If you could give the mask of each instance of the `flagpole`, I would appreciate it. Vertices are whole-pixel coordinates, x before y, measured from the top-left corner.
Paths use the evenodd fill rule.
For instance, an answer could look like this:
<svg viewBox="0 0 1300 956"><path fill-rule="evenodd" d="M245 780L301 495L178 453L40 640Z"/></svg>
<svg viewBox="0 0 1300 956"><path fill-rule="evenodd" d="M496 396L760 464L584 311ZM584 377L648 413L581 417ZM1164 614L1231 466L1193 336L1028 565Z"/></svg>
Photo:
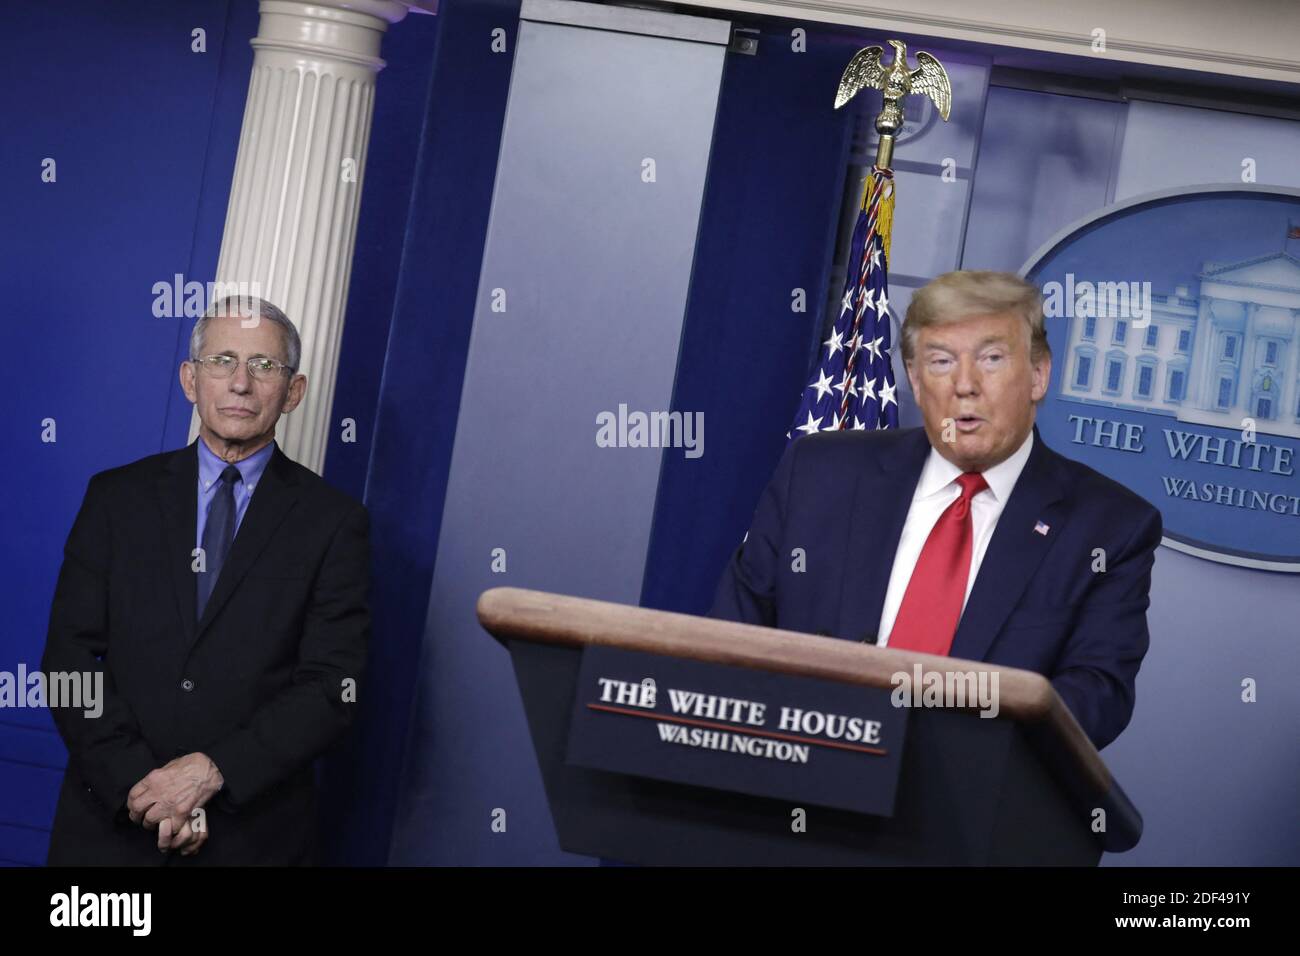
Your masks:
<svg viewBox="0 0 1300 956"><path fill-rule="evenodd" d="M840 311L813 376L803 390L788 440L823 430L895 428L899 425L892 356L892 318L888 306L888 269L894 200L892 165L894 144L903 124L902 98L912 91L929 96L946 122L951 104L951 91L946 71L934 57L924 52L916 53L917 68L909 72L905 44L890 39L895 55L888 67L881 62L882 46L868 47L855 54L841 77L834 108L844 105L862 89L869 87L883 91L884 106L874 123L879 137L876 161L867 174L862 201L853 234ZM861 387L856 380L861 370Z"/></svg>
<svg viewBox="0 0 1300 956"><path fill-rule="evenodd" d="M896 136L902 125L902 111L897 102L886 100L885 106L875 119L875 128L879 137L875 165L885 169L891 169Z"/></svg>

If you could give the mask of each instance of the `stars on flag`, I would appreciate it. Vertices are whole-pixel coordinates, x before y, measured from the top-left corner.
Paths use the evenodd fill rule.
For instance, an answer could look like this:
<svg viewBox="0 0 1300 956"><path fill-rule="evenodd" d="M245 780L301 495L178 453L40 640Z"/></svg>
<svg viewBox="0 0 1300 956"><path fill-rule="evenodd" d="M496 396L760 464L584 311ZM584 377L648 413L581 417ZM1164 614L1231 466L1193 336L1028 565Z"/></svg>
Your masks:
<svg viewBox="0 0 1300 956"><path fill-rule="evenodd" d="M819 419L815 419L811 411L808 411L808 419L806 423L797 427L796 431L807 434L819 431L821 427L821 423Z"/></svg>
<svg viewBox="0 0 1300 956"><path fill-rule="evenodd" d="M829 356L834 356L836 353L844 348L842 341L843 333L838 330L834 330L830 338L823 343L828 347L829 352Z"/></svg>
<svg viewBox="0 0 1300 956"><path fill-rule="evenodd" d="M892 185L892 172L873 167L873 183L866 208L860 210L852 240L840 312L819 356L819 363L802 394L790 440L822 430L891 428L898 426L898 405L892 359L892 332L884 242L876 227L881 197Z"/></svg>
<svg viewBox="0 0 1300 956"><path fill-rule="evenodd" d="M817 390L817 395L818 401L833 389L831 379L822 369L818 380L810 384L807 388Z"/></svg>

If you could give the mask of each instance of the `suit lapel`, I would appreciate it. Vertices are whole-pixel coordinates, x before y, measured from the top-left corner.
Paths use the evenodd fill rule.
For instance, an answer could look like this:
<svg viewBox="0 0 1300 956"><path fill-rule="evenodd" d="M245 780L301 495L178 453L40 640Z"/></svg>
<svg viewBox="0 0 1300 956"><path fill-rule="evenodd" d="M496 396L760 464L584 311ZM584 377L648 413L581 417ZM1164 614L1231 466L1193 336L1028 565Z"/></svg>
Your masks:
<svg viewBox="0 0 1300 956"><path fill-rule="evenodd" d="M166 556L173 593L186 644L192 643L195 629L196 589L195 573L192 569L193 553L196 546L196 533L198 466L197 439L189 446L174 453L164 467L164 472L157 480L157 494L163 516Z"/></svg>
<svg viewBox="0 0 1300 956"><path fill-rule="evenodd" d="M1063 480L1053 452L1044 445L1035 426L1031 453L999 518L959 624L950 653L952 657L978 661L982 660L1063 526L1068 515L1064 498ZM1049 527L1045 535L1035 530L1039 520Z"/></svg>
<svg viewBox="0 0 1300 956"><path fill-rule="evenodd" d="M169 459L156 486L164 521L164 531L173 593L187 646L191 646L198 640L273 536L297 500L297 482L290 461L276 445L240 524L232 546L201 620L196 622L196 582L192 564L195 547L198 493L198 453L197 441L178 451Z"/></svg>
<svg viewBox="0 0 1300 956"><path fill-rule="evenodd" d="M863 444L873 459L862 463L855 486L849 521L848 554L842 582L838 635L851 640L875 642L895 554L914 492L930 447L924 428L914 428L898 435L895 442L877 441Z"/></svg>

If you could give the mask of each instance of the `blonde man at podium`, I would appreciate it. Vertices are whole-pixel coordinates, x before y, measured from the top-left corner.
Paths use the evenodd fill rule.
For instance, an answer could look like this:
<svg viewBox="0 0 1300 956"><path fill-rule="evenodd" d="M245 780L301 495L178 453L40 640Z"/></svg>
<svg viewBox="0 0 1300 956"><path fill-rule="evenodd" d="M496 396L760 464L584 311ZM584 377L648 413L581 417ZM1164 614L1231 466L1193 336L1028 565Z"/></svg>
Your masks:
<svg viewBox="0 0 1300 956"><path fill-rule="evenodd" d="M715 617L1026 669L1045 674L1097 749L1113 741L1129 722L1134 707L1136 675L1149 643L1146 615L1154 553L1163 533L1160 514L1151 504L1111 479L1046 447L1035 427L1036 407L1050 383L1051 358L1038 289L1010 273L959 271L939 276L913 295L902 330L902 350L909 382L925 423L920 429L826 431L799 438L788 447L758 504L748 535L723 573L710 614Z"/></svg>

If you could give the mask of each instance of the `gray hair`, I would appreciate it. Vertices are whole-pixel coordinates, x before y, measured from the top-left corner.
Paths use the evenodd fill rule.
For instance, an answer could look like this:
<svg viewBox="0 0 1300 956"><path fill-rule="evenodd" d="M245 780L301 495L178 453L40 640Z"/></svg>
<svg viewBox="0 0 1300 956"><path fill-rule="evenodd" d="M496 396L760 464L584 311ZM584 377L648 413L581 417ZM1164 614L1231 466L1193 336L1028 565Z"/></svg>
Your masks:
<svg viewBox="0 0 1300 956"><path fill-rule="evenodd" d="M211 319L220 316L234 316L249 317L256 315L277 325L280 329L285 352L285 364L293 371L297 371L301 357L301 340L296 328L283 311L269 301L250 295L235 295L226 297L213 304L196 322L190 338L189 357L192 362L202 357L203 344L206 328Z"/></svg>
<svg viewBox="0 0 1300 956"><path fill-rule="evenodd" d="M912 295L900 335L904 361L911 362L914 355L917 332L923 328L947 323L978 315L1013 312L1023 317L1027 326L1031 360L1036 362L1051 355L1045 328L1041 293L1036 286L1011 273L990 271L962 270L945 273L935 278Z"/></svg>

